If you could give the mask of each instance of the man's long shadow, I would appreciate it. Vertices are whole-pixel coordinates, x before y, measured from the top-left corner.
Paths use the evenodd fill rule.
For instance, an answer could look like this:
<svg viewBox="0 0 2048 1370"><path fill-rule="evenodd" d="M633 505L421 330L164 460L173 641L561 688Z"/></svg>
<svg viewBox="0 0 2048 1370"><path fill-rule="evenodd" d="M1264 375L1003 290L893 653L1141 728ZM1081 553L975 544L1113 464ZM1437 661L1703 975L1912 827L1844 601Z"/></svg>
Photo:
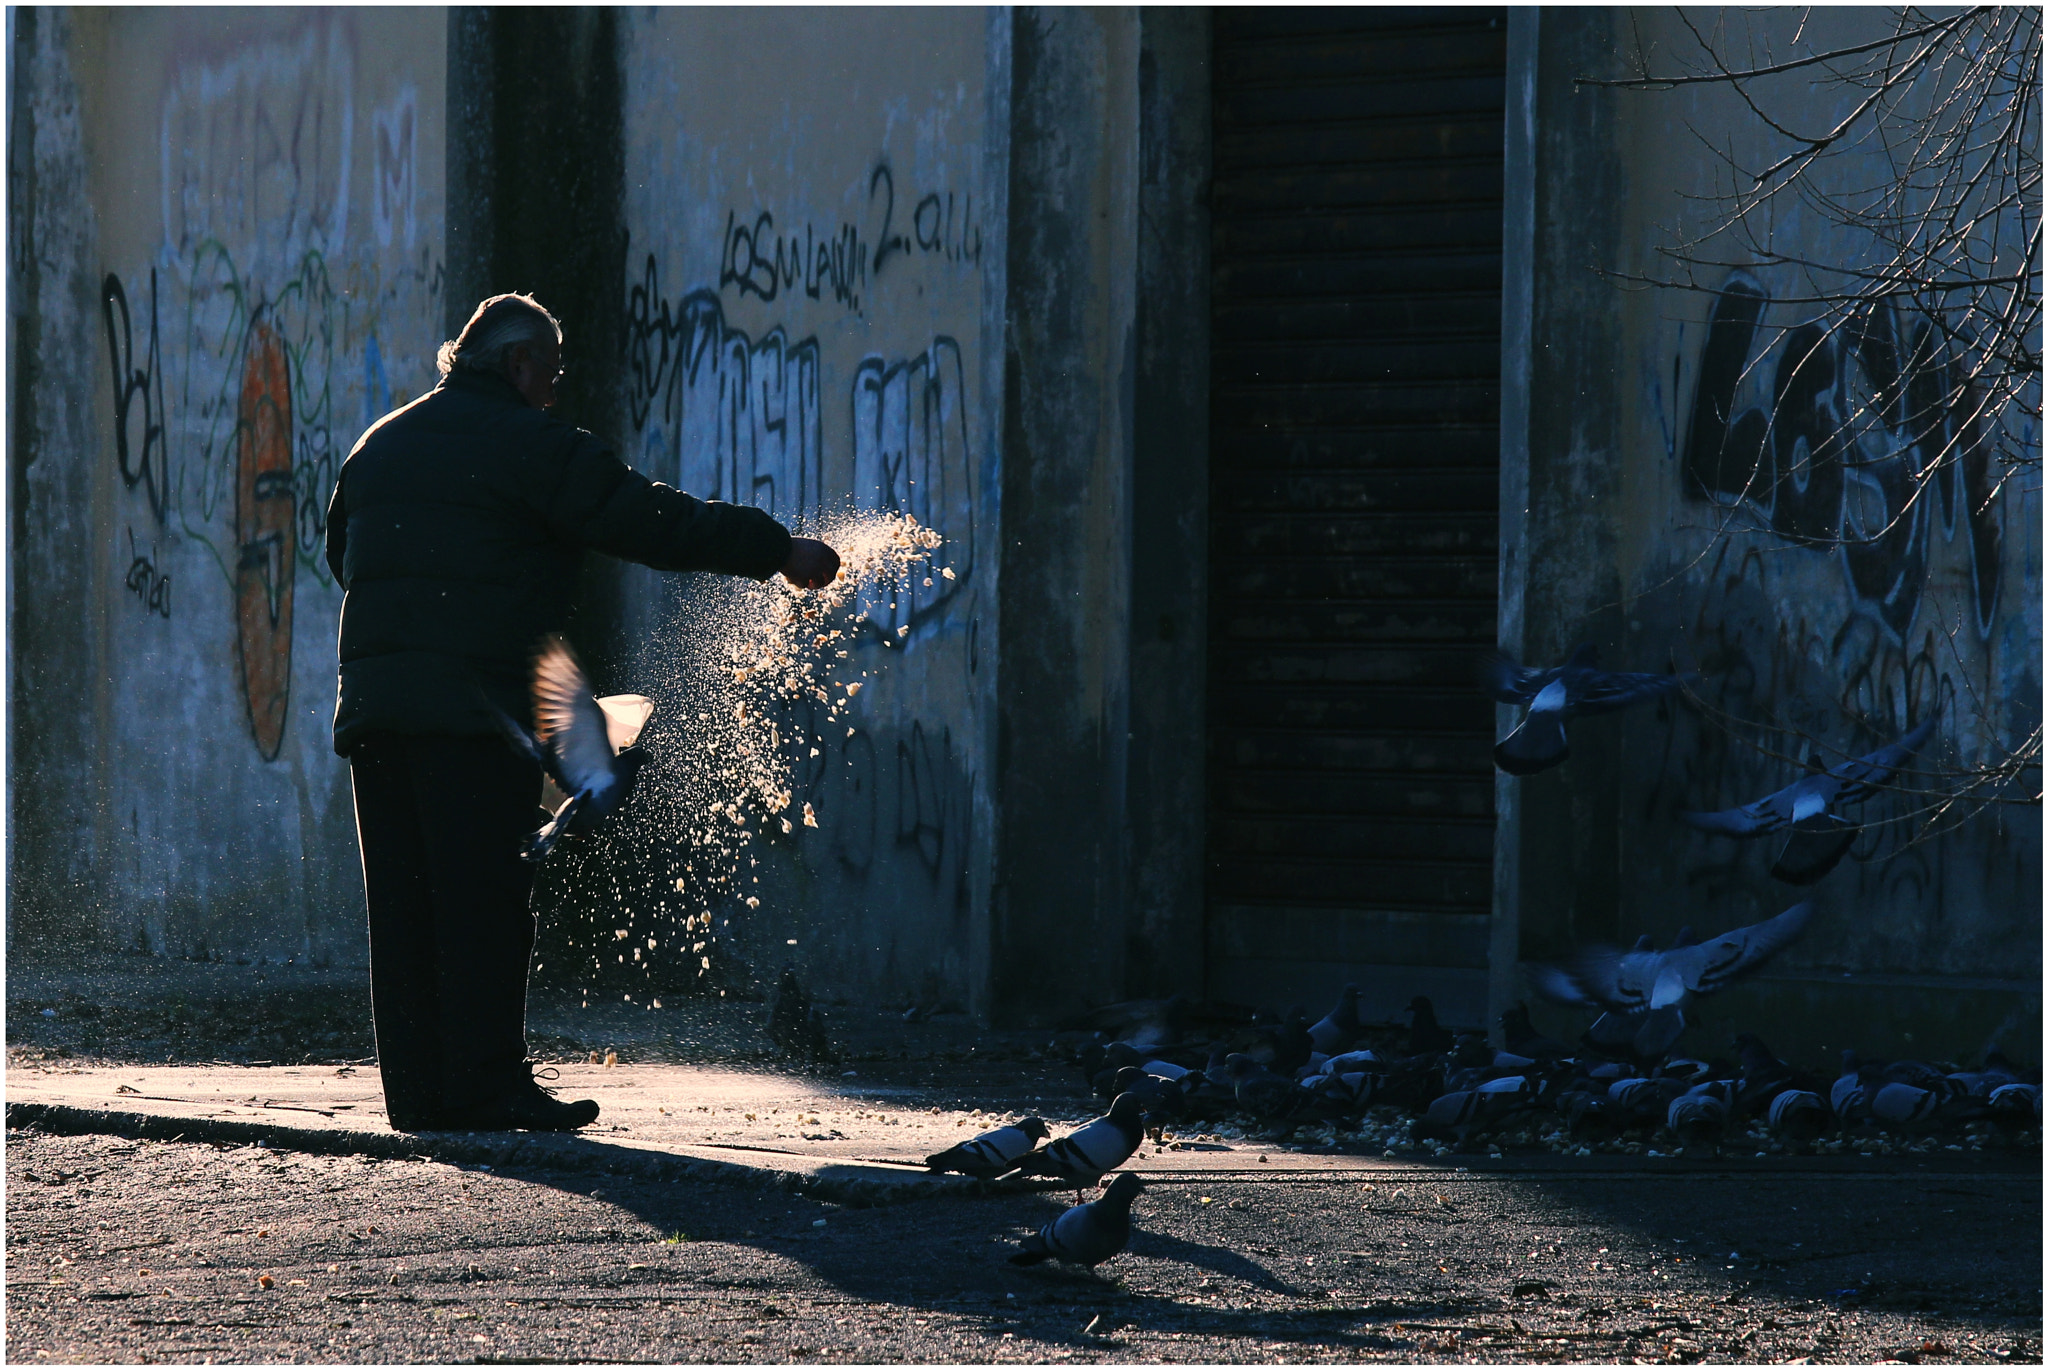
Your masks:
<svg viewBox="0 0 2048 1370"><path fill-rule="evenodd" d="M1405 1304L1383 1310L1310 1307L1321 1291L1298 1288L1243 1253L1146 1229L1141 1200L1127 1254L1094 1274L1049 1265L1025 1269L1009 1265L1015 1239L1053 1219L1068 1206L1062 1193L1044 1190L937 1196L874 1207L822 1209L837 1227L855 1220L865 1229L860 1243L804 1231L749 1236L733 1213L768 1209L764 1227L799 1196L782 1190L604 1172L607 1162L636 1173L645 1166L646 1152L579 1137L571 1153L580 1164L573 1171L526 1163L499 1168L495 1175L574 1194L592 1193L658 1231L691 1234L686 1240L745 1246L798 1263L834 1289L865 1301L985 1318L990 1333L1029 1328L1033 1340L1099 1350L1109 1344L1080 1330L1089 1318L1073 1317L1045 1326L1046 1305L1071 1305L1076 1313L1118 1310L1172 1317L1181 1330L1383 1351L1404 1348L1410 1343L1332 1325L1398 1321L1470 1312L1463 1306ZM1304 1301L1302 1308L1231 1308L1190 1301L1167 1290L1129 1287L1130 1256L1183 1263L1268 1293Z"/></svg>
<svg viewBox="0 0 2048 1370"><path fill-rule="evenodd" d="M552 1168L538 1157L499 1174L575 1194L602 1185L604 1199L661 1231L696 1228L707 1240L753 1247L801 1264L824 1283L865 1301L984 1316L989 1331L1026 1330L1023 1316L1031 1307L1067 1303L1080 1310L1146 1310L1173 1318L1179 1330L1379 1349L1411 1349L1407 1342L1387 1342L1358 1326L1474 1313L1469 1299L1318 1308L1309 1303L1321 1290L1301 1290L1239 1250L1182 1239L1148 1227L1141 1196L1128 1256L1184 1263L1283 1299L1302 1299L1301 1308L1229 1308L1123 1282L1142 1277L1123 1256L1096 1277L1043 1267L1022 1271L1006 1263L1016 1240L1056 1216L1067 1204L1062 1193L1047 1190L937 1196L871 1208L820 1208L834 1224L833 1235L821 1241L806 1228L784 1236L749 1237L739 1230L719 1231L719 1216L752 1201L779 1211L797 1199L786 1191L604 1172L645 1170L647 1152L579 1137L560 1159L575 1162L575 1170ZM1520 1179L1594 1222L1654 1234L1713 1219L1690 1210L1698 1191L1678 1181L1690 1171L1711 1179L1719 1166L1706 1162L1657 1177L1647 1190L1580 1168L1529 1168ZM1743 1271L1742 1282L1808 1298L1828 1292L1815 1284L1818 1273L1776 1262ZM1953 1169L1959 1183L2038 1173L2037 1155ZM1073 1328L1048 1328L1042 1316L1028 1325L1034 1339L1100 1350L1104 1343ZM851 1222L863 1228L861 1243L848 1243L840 1235ZM1891 1167L1827 1165L1820 1173ZM1915 1171L1950 1167L1915 1162Z"/></svg>

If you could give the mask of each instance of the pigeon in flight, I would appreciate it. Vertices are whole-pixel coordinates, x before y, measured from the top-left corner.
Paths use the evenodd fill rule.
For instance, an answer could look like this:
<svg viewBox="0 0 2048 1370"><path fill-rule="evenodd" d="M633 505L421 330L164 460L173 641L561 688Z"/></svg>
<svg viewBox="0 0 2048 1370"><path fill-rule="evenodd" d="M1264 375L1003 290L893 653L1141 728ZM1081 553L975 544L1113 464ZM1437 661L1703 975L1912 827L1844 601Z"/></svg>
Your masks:
<svg viewBox="0 0 2048 1370"><path fill-rule="evenodd" d="M1698 830L1739 838L1751 838L1790 829L1785 845L1771 868L1771 875L1787 884L1804 885L1818 881L1837 865L1853 843L1858 828L1837 811L1843 806L1860 803L1889 781L1901 765L1930 738L1937 719L1932 714L1896 742L1830 768L1820 768L1817 759L1808 761L1810 773L1779 791L1739 807L1714 812L1680 811L1680 819Z"/></svg>
<svg viewBox="0 0 2048 1370"><path fill-rule="evenodd" d="M521 854L530 862L542 862L562 837L586 835L625 803L648 753L636 743L653 706L644 696L628 695L595 698L580 663L560 636L548 635L534 661L532 692L537 731L531 735L516 721L499 712L502 728L515 749L535 760L567 797L548 822L529 838Z"/></svg>
<svg viewBox="0 0 2048 1370"><path fill-rule="evenodd" d="M978 1179L989 1180L1008 1173L1033 1151L1037 1143L1050 1136L1046 1124L1038 1117L1027 1117L1020 1122L984 1132L966 1141L926 1158L926 1163L933 1172L956 1172Z"/></svg>
<svg viewBox="0 0 2048 1370"><path fill-rule="evenodd" d="M1619 951L1601 946L1586 949L1566 968L1543 968L1535 982L1547 993L1568 1002L1625 1014L1681 1007L1691 996L1715 991L1754 971L1803 932L1811 911L1811 902L1801 902L1772 918L1696 944L1659 951L1645 950Z"/></svg>
<svg viewBox="0 0 2048 1370"><path fill-rule="evenodd" d="M1525 668L1503 653L1493 653L1482 667L1482 683L1492 697L1502 703L1527 707L1520 724L1493 749L1497 767L1511 775L1529 775L1554 767L1569 758L1566 722L1580 715L1607 712L1675 691L1695 677L1689 674L1624 673L1599 670L1597 649L1585 643L1560 667L1545 669Z"/></svg>
<svg viewBox="0 0 2048 1370"><path fill-rule="evenodd" d="M1034 1234L1024 1237L1021 1250L1010 1257L1010 1264L1029 1267L1051 1259L1094 1268L1125 1250L1130 1234L1129 1213L1132 1201L1143 1186L1136 1174L1119 1174L1099 1200L1069 1208Z"/></svg>
<svg viewBox="0 0 2048 1370"><path fill-rule="evenodd" d="M1143 1139L1143 1101L1135 1094L1118 1095L1107 1114L1082 1125L1073 1132L1024 1157L1018 1167L1019 1174L1057 1176L1077 1189L1097 1183L1104 1174L1124 1164L1137 1150Z"/></svg>

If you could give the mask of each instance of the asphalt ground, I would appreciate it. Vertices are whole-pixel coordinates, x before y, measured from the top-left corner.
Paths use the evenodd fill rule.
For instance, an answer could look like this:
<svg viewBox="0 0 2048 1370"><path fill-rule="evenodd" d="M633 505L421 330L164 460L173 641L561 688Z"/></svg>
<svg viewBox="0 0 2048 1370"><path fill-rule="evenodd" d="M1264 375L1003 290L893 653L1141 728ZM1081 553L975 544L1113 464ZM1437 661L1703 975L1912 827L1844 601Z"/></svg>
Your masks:
<svg viewBox="0 0 2048 1370"><path fill-rule="evenodd" d="M2032 1362L2040 1359L2040 1187L2037 1173L1457 1173L1156 1179L1138 1198L1131 1249L1094 1275L1007 1264L1018 1238L1061 1210L1058 1195L1006 1194L855 1208L728 1186L124 1139L14 1131L7 1142L7 1357L12 1362L511 1362L1622 1361Z"/></svg>
<svg viewBox="0 0 2048 1370"><path fill-rule="evenodd" d="M835 1203L771 1173L811 1158L862 1164L914 1157L991 1118L1035 1110L1062 1126L1094 1111L1079 1079L1031 1036L978 1034L960 1018L904 1025L895 1013L835 1014L846 1060L806 1073L773 1069L759 1005L687 1003L673 1014L544 1001L534 1036L576 1067L575 1086L608 1101L610 1133L533 1144L501 1135L401 1137L341 1110L296 1112L284 1084L375 1113L374 1069L308 1030L355 1031L331 1015L351 986L253 980L132 998L10 975L8 1098L72 1099L7 1136L7 1357L11 1362L1102 1361L2040 1361L2042 1338L2039 1149L1683 1161L1630 1156L1360 1154L1249 1134L1146 1149L1131 1249L1095 1274L1008 1265L1017 1241L1070 1200L1043 1187L945 1187ZM709 1149L731 1161L708 1173L643 1162ZM591 1050L621 1057L613 1070L578 1059Z"/></svg>

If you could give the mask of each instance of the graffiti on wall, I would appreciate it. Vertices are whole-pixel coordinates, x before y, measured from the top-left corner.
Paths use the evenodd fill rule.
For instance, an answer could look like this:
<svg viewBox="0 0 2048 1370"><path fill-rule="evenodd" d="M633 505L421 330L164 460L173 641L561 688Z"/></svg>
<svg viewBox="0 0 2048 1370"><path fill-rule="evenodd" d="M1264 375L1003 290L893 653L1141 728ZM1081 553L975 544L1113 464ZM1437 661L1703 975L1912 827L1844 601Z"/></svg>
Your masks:
<svg viewBox="0 0 2048 1370"><path fill-rule="evenodd" d="M945 537L945 560L954 578L922 576L920 582L869 595L861 607L890 636L906 626L912 631L946 612L950 602L970 587L975 559L974 516L977 474L968 449L968 395L961 349L954 339L942 336L924 353L901 363L870 356L856 368L852 389L853 477L856 497L886 511L908 514Z"/></svg>
<svg viewBox="0 0 2048 1370"><path fill-rule="evenodd" d="M151 513L160 525L165 519L168 485L157 306L157 280L155 271L150 272L148 331L142 365L136 364L133 322L125 289L118 277L109 273L103 282L102 311L109 347L114 400L114 432L117 466L125 486L131 490L141 487Z"/></svg>
<svg viewBox="0 0 2048 1370"><path fill-rule="evenodd" d="M807 221L801 228L778 229L773 213L761 208L748 217L729 211L721 248L718 287L768 302L798 292L812 301L828 298L856 313L863 311L871 276L879 279L892 259L931 255L950 262L972 265L980 262L982 237L971 194L943 191L899 195L894 170L885 161L874 166L869 174L864 222L842 221L825 229Z"/></svg>
<svg viewBox="0 0 2048 1370"><path fill-rule="evenodd" d="M397 243L410 251L416 244L416 191L415 152L417 117L417 92L409 85L386 107L373 112L372 121L375 131L372 222L379 247L388 248Z"/></svg>
<svg viewBox="0 0 2048 1370"><path fill-rule="evenodd" d="M1948 540L1967 527L1977 628L1990 633L2001 581L2001 537L1989 451L1978 426L1979 400L1955 361L1941 354L1923 321L1907 326L1889 306L1868 311L1846 329L1824 330L1810 322L1790 329L1760 357L1756 345L1769 295L1754 278L1738 272L1719 294L1699 357L1692 420L1683 455L1685 490L1695 498L1747 503L1786 541L1838 555L1854 594L1900 639L1910 630L1927 586L1931 540L1938 526ZM1921 497L1922 475L1932 467L1934 498Z"/></svg>
<svg viewBox="0 0 2048 1370"><path fill-rule="evenodd" d="M729 324L716 292L698 289L671 301L663 296L656 258L650 252L626 294L628 410L641 439L641 469L700 496L755 504L787 522L814 519L827 504L818 340L814 335L793 343L779 326L757 340ZM875 630L891 640L934 620L971 585L975 559L974 515L979 477L969 449L967 376L958 341L941 335L920 355L899 361L870 356L856 365L850 391L852 498L858 506L908 514L943 537L949 577L868 593L861 606Z"/></svg>
<svg viewBox="0 0 2048 1370"><path fill-rule="evenodd" d="M144 553L130 527L128 534L130 561L123 583L126 589L135 594L144 611L167 619L171 617L171 578L157 568L154 544Z"/></svg>
<svg viewBox="0 0 2048 1370"><path fill-rule="evenodd" d="M1736 271L1719 292L1694 358L1695 389L1682 444L1673 449L1685 498L1718 510L1717 531L1760 536L1717 536L1704 565L1691 645L1719 710L1766 727L1761 752L1710 732L1676 756L1678 791L1690 805L1702 791L1733 797L1782 784L1785 758L1802 759L1813 749L1825 765L1884 743L1933 711L1943 715L1936 765L1972 765L1999 752L2006 719L1996 700L2032 697L2030 653L2007 650L2012 617L2001 500L1976 395L1955 361L1933 342L1925 325L1880 306L1831 329L1807 321L1771 325L1772 297L1754 275ZM1911 795L1886 793L1866 804L1856 858L1879 863L1872 879L1905 899L1940 888L1941 849L1915 845L1909 817L1924 806ZM1704 865L1689 879L1729 879L1739 857Z"/></svg>
<svg viewBox="0 0 2048 1370"><path fill-rule="evenodd" d="M820 339L778 326L756 336L730 322L719 289L665 293L655 253L628 268L624 292L628 417L637 436L640 468L697 495L752 503L792 523L854 507L908 516L940 533L942 565L905 582L864 585L858 605L861 636L870 644L896 650L958 614L974 582L978 473L970 448L971 395L961 342L942 334L912 357L869 355L851 363L848 388L826 400ZM825 815L824 852L843 875L864 883L880 860L903 875L921 871L935 893L933 906L958 915L967 908L972 774L950 723L884 716L858 729L825 725L820 706L792 702L786 735L805 740L790 756L793 789ZM753 227L729 226L720 288L734 286L733 271L752 278L739 292L763 300L832 297L832 264L799 234L772 246L765 217ZM849 227L838 238L840 259L872 274L876 258L865 236ZM929 210L923 238L932 244L937 230ZM807 259L822 278L796 274Z"/></svg>
<svg viewBox="0 0 2048 1370"><path fill-rule="evenodd" d="M350 184L355 152L355 59L346 24L330 16L314 20L290 40L253 43L217 64L183 66L170 76L159 117L162 242L147 270L105 272L100 293L113 399L113 458L124 487L160 538L145 552L130 544L124 587L161 619L170 619L170 567L195 557L219 575L232 628L233 659L219 664L233 678L259 757L280 755L288 714L295 600L306 582L332 587L323 554L327 499L356 431L357 404L389 407L393 396L380 339L404 336L424 390L443 277L417 224L417 93L409 86L367 113L371 195L351 211ZM188 583L179 600L187 621L197 604ZM211 640L215 625L192 624Z"/></svg>
<svg viewBox="0 0 2048 1370"><path fill-rule="evenodd" d="M252 730L264 760L275 759L281 745L289 697L295 548L296 498L293 485L292 396L287 359L279 336L261 321L252 328L239 398L236 428L235 587L238 656Z"/></svg>
<svg viewBox="0 0 2048 1370"><path fill-rule="evenodd" d="M779 327L757 341L728 324L716 292L696 290L671 303L662 296L655 258L649 253L641 280L628 290L626 323L629 413L641 434L644 469L700 496L758 505L784 521L815 517L823 497L822 446L818 341L814 336L792 343Z"/></svg>

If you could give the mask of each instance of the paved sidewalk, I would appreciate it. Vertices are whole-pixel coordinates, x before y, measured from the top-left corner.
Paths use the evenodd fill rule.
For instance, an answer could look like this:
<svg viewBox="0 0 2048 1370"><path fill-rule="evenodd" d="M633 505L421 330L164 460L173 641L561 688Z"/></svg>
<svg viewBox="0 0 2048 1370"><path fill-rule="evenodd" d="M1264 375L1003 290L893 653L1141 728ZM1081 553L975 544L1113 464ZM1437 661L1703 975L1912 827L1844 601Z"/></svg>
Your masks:
<svg viewBox="0 0 2048 1370"><path fill-rule="evenodd" d="M1057 1133L1091 1115L1073 1100L1049 1100L1043 1108L941 1107L929 1087L863 1083L857 1075L833 1083L790 1074L716 1067L564 1064L555 1083L564 1098L596 1097L605 1109L598 1125L568 1137L527 1134L395 1134L385 1120L378 1072L372 1066L106 1066L14 1062L5 1087L10 1125L36 1124L47 1130L263 1143L281 1149L429 1156L477 1163L540 1164L667 1174L682 1169L710 1179L795 1189L840 1202L877 1203L983 1187L960 1176L932 1176L921 1159L977 1132L1038 1111ZM1170 1134L1164 1144L1149 1142L1125 1168L1153 1177L1246 1177L1386 1169L1386 1158L1324 1154L1278 1144Z"/></svg>

